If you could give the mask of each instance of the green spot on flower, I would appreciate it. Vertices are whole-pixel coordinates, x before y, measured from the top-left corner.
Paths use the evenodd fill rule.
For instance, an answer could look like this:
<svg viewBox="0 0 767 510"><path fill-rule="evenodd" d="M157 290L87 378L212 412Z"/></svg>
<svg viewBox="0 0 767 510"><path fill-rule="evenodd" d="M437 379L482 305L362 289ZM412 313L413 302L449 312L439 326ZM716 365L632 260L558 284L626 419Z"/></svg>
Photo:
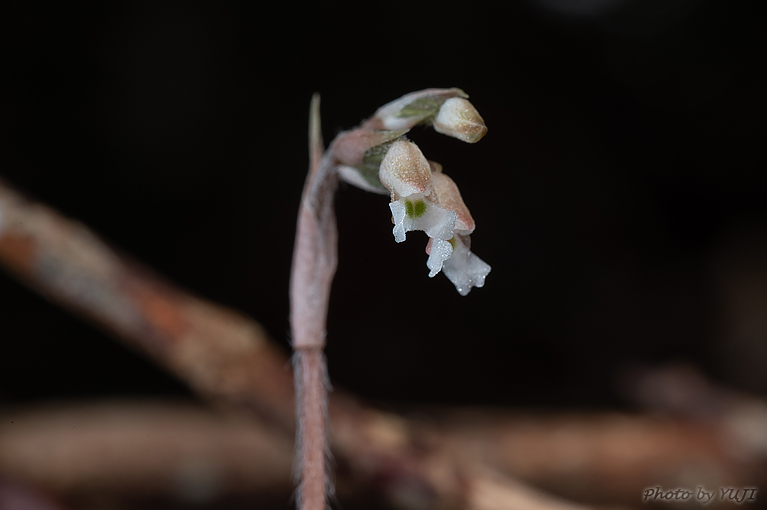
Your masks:
<svg viewBox="0 0 767 510"><path fill-rule="evenodd" d="M407 217L412 219L414 216L414 206L412 202L408 200L405 200L405 209L406 215Z"/></svg>
<svg viewBox="0 0 767 510"><path fill-rule="evenodd" d="M457 245L457 241L456 241L455 237L452 237L448 242L450 243L454 250L455 250Z"/></svg>
<svg viewBox="0 0 767 510"><path fill-rule="evenodd" d="M416 200L415 202L405 199L404 201L406 216L411 219L418 218L424 214L426 210L426 203L422 200Z"/></svg>
<svg viewBox="0 0 767 510"><path fill-rule="evenodd" d="M417 218L421 216L425 213L426 209L426 205L424 201L423 200L419 200L415 202L414 209L414 216Z"/></svg>

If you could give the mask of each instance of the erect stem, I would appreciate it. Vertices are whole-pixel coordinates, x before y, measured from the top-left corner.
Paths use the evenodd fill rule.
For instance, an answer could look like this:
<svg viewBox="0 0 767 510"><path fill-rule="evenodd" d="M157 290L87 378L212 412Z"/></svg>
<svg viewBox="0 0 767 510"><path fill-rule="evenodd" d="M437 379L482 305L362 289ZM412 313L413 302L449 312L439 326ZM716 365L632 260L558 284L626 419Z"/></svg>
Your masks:
<svg viewBox="0 0 767 510"><path fill-rule="evenodd" d="M317 347L296 348L293 359L296 388L296 412L298 425L297 434L295 470L294 475L298 482L296 495L297 505L300 510L325 510L327 497L333 490L328 464L329 452L326 433L327 417L327 382L326 361L321 349Z"/></svg>
<svg viewBox="0 0 767 510"><path fill-rule="evenodd" d="M326 461L327 443L325 426L327 421L327 380L324 354L326 320L331 286L337 263L337 229L333 206L333 199L338 180L333 162L329 154L324 155L319 118L319 97L316 93L311 102L309 136L310 166L299 210L290 286L290 316L294 362L294 373L296 392L296 413L297 419L296 454L294 472L298 482L296 498L299 510L324 510L326 503L326 491L332 492Z"/></svg>

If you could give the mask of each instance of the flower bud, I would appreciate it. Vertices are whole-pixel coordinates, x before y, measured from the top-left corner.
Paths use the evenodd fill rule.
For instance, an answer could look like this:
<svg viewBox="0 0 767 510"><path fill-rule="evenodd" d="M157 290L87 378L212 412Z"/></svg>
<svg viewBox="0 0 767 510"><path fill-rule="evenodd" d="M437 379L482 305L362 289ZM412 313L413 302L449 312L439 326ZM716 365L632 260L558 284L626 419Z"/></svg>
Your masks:
<svg viewBox="0 0 767 510"><path fill-rule="evenodd" d="M448 89L427 89L408 94L381 107L369 121L371 128L397 130L409 129L419 124L429 121L438 111L445 100L454 97L469 97L465 92L457 88Z"/></svg>
<svg viewBox="0 0 767 510"><path fill-rule="evenodd" d="M431 170L428 162L418 147L413 143L399 138L391 144L382 161L379 170L379 178L381 182L391 193L392 199L394 200L414 194L428 195L431 191Z"/></svg>
<svg viewBox="0 0 767 510"><path fill-rule="evenodd" d="M474 107L467 99L460 97L453 97L446 100L441 106L433 121L433 125L435 130L440 133L457 138L468 143L474 143L480 140L487 132L487 128L482 118Z"/></svg>

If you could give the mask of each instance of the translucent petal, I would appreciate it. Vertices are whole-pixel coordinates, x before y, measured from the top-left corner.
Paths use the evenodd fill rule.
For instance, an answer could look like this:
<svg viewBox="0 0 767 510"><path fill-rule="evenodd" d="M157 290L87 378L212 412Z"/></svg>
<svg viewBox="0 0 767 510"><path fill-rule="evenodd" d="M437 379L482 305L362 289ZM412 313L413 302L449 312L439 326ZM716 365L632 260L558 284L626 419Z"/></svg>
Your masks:
<svg viewBox="0 0 767 510"><path fill-rule="evenodd" d="M431 278L437 275L442 270L444 262L451 257L453 250L452 244L448 241L437 239L431 239L429 243L429 257L427 261L427 266L430 271L429 276Z"/></svg>
<svg viewBox="0 0 767 510"><path fill-rule="evenodd" d="M472 253L463 241L460 236L455 236L456 242L452 255L443 263L443 272L454 285L459 293L463 296L467 295L470 291L472 287L483 287L485 279L491 270L490 266Z"/></svg>

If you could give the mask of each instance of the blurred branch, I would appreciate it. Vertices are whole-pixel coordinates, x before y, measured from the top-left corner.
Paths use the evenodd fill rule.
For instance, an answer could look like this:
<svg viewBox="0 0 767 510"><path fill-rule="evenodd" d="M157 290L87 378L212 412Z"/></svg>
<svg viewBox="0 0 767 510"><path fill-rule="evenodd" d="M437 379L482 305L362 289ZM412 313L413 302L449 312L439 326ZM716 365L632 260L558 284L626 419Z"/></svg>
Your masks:
<svg viewBox="0 0 767 510"><path fill-rule="evenodd" d="M609 413L536 415L475 409L444 411L437 414L441 428L453 442L453 447L511 476L566 497L593 504L614 504L637 505L645 488L661 485L668 488L704 486L709 488L739 486L759 486L767 482L767 474L762 458L741 455L742 449L734 446L727 427L691 419ZM767 434L767 426L760 430L763 437Z"/></svg>
<svg viewBox="0 0 767 510"><path fill-rule="evenodd" d="M144 402L114 401L100 404L62 404L3 411L0 416L0 472L69 497L161 497L191 502L203 502L227 496L256 495L263 499L287 501L292 487L290 480L292 439L257 421L229 413L215 413L193 405L170 402Z"/></svg>
<svg viewBox="0 0 767 510"><path fill-rule="evenodd" d="M293 433L293 385L284 354L268 341L262 329L254 322L238 314L186 294L111 250L85 227L62 217L47 207L28 201L0 180L0 261L17 277L58 304L93 321L179 376L199 393L214 400L237 404L256 410L286 432ZM336 394L330 403L333 449L341 470L346 469L357 486L385 496L392 502L407 508L463 508L483 510L514 508L576 508L572 505L528 489L461 458L438 444L423 443L411 424L401 418L368 408L350 397Z"/></svg>
<svg viewBox="0 0 767 510"><path fill-rule="evenodd" d="M629 382L627 392L639 404L655 413L701 422L717 429L724 438L730 451L742 458L754 461L767 461L767 401L718 386L710 381L699 371L691 366L683 364L672 364L658 369L636 371Z"/></svg>
<svg viewBox="0 0 767 510"><path fill-rule="evenodd" d="M538 494L509 479L509 475L555 493L597 505L636 505L647 486L686 487L695 484L709 488L763 486L766 480L764 465L757 459L742 457L731 447L726 430L696 421L614 414L558 414L546 416L473 409L430 411L430 423L363 413L358 417L368 433L364 440L375 444L355 454L354 469L363 472L351 475L348 458L341 467L339 493L347 499L370 497L364 472L377 466L365 464L388 449L389 472L378 469L376 476L414 470L413 487L402 488L392 498L408 507L418 507L420 470L431 472L431 478L449 481L458 459L465 468L464 475L473 482L473 508L508 508L521 498L526 509ZM239 414L212 412L194 405L171 402L143 402L116 401L103 403L50 405L0 412L0 473L78 500L98 497L104 500L125 498L177 500L199 503L235 497L250 501L287 502L292 487L290 476L292 441L285 433ZM429 458L413 465L413 452L419 451ZM540 508L552 508L546 498Z"/></svg>
<svg viewBox="0 0 767 510"><path fill-rule="evenodd" d="M26 485L15 482L11 482L0 478L0 509L5 510L68 510L68 508L63 506L59 503L37 489Z"/></svg>
<svg viewBox="0 0 767 510"><path fill-rule="evenodd" d="M113 251L84 226L62 217L46 206L28 201L0 180L0 262L23 282L49 299L114 334L122 341L150 357L183 380L203 396L238 404L257 410L288 429L293 425L293 394L291 373L287 370L285 354L269 341L263 329L255 322L239 314L194 297L168 284L144 268Z"/></svg>
<svg viewBox="0 0 767 510"><path fill-rule="evenodd" d="M210 490L287 495L293 430L293 388L286 357L254 322L238 314L186 294L109 249L86 228L24 198L0 181L0 261L14 274L53 301L94 322L172 371L205 397L255 411L267 421L242 420L179 406L128 405L29 411L4 422L0 429L0 471L65 493L83 484L97 491L110 488L158 491ZM718 389L688 369L670 369L636 377L631 386L648 406L674 411L676 418L633 417L622 415L568 415L536 417L475 411L447 412L432 425L371 409L350 396L337 393L331 397L332 445L337 457L341 493L384 494L391 502L406 508L464 508L482 510L514 508L576 508L511 480L507 473L566 496L596 504L639 501L642 489L655 484L754 485L764 483L765 442L767 437L767 403Z"/></svg>

